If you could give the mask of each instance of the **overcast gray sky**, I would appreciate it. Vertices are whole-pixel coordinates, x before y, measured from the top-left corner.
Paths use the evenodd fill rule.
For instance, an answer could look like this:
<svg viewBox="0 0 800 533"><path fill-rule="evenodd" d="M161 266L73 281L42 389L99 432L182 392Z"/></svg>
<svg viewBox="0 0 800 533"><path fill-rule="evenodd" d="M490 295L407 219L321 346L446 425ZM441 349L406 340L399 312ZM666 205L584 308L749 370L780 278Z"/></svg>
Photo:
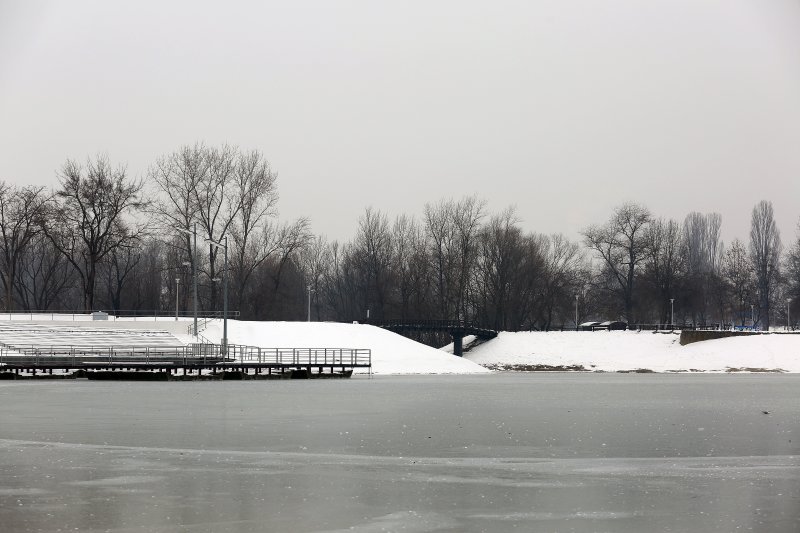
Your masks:
<svg viewBox="0 0 800 533"><path fill-rule="evenodd" d="M748 239L750 210L762 198L773 201L784 243L794 239L800 210L800 0L682 0L424 1L148 2L0 0L0 179L15 183L56 184L56 172L65 160L106 152L112 161L127 163L131 176L142 176L156 157L197 141L261 149L279 173L280 217L310 216L315 232L345 240L354 234L358 217L367 205L395 214L419 214L425 203L475 193L487 199L493 212L515 203L526 230L565 233L574 239L585 225L604 221L622 200L642 202L657 215L681 220L689 211L721 212L725 240Z"/></svg>

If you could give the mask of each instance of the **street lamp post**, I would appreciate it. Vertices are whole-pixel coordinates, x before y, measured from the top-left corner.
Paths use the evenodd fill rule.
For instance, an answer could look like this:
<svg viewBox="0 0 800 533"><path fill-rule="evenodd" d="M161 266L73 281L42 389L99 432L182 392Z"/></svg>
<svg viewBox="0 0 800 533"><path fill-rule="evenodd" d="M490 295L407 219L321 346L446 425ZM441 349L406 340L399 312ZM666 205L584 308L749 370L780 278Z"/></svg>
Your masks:
<svg viewBox="0 0 800 533"><path fill-rule="evenodd" d="M579 296L577 293L575 296L575 318L576 332L579 328L578 323L578 306Z"/></svg>
<svg viewBox="0 0 800 533"><path fill-rule="evenodd" d="M183 261L182 264L183 266L191 268L193 263L189 261ZM191 275L194 280L194 270L192 267L192 273Z"/></svg>
<svg viewBox="0 0 800 533"><path fill-rule="evenodd" d="M180 278L175 278L176 286L176 309L175 320L178 321L179 309L179 290Z"/></svg>
<svg viewBox="0 0 800 533"><path fill-rule="evenodd" d="M209 239L206 240L215 247L224 249L224 265L223 270L224 274L223 295L224 302L223 307L223 336L221 344L223 356L227 354L228 336L227 320L228 316L228 247L227 236L225 236L222 244Z"/></svg>
<svg viewBox="0 0 800 533"><path fill-rule="evenodd" d="M671 314L670 321L671 329L675 330L674 329L674 298L670 298L671 306Z"/></svg>
<svg viewBox="0 0 800 533"><path fill-rule="evenodd" d="M751 325L752 329L755 329L754 310L754 304L751 304Z"/></svg>
<svg viewBox="0 0 800 533"><path fill-rule="evenodd" d="M198 259L197 254L197 225L195 221L192 231L178 227L176 229L181 232L185 233L194 237L193 247L194 246L193 260L191 264L192 268L193 282L193 297L194 319L193 331L196 338L198 334L198 300L197 277L197 263Z"/></svg>
<svg viewBox="0 0 800 533"><path fill-rule="evenodd" d="M790 305L791 299L787 299L787 331L790 331Z"/></svg>

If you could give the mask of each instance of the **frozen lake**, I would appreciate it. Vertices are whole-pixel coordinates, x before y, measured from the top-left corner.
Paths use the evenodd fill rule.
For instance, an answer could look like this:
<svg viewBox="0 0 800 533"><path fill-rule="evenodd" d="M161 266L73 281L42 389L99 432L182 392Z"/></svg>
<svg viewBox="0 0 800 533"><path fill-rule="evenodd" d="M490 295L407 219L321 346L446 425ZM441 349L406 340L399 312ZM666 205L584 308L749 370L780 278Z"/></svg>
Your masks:
<svg viewBox="0 0 800 533"><path fill-rule="evenodd" d="M273 531L489 531L720 531L800 531L800 375L501 374L485 376L358 377L350 380L146 383L67 381L0 382L0 522L2 531L238 532Z"/></svg>

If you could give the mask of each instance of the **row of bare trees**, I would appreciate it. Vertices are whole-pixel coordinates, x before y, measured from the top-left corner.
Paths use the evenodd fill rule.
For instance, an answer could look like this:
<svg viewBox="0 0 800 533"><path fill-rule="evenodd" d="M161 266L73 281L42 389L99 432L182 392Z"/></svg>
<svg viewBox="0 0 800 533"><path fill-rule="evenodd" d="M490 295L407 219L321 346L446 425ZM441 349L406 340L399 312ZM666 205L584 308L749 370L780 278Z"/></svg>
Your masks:
<svg viewBox="0 0 800 533"><path fill-rule="evenodd" d="M769 328L770 318L785 318L785 308L776 304L800 292L800 242L784 257L770 202L762 201L754 207L749 247L736 239L727 250L721 239L721 217L717 214L690 213L682 222L655 218L645 206L629 203L616 208L607 222L584 229L583 247L561 235L543 235L524 232L514 208L492 215L485 212L485 204L475 197L426 205L420 221L401 215L391 222L384 213L368 208L360 220L356 238L344 245L319 238L301 254L301 268L313 293L314 319L355 320L366 318L429 318L473 320L490 327L507 330L571 327L587 319L621 319L633 323L755 324Z"/></svg>
<svg viewBox="0 0 800 533"><path fill-rule="evenodd" d="M3 285L2 302L5 309L166 310L192 308L192 272L196 272L201 310L221 309L221 280L227 276L230 286L230 307L240 311L243 319L304 319L309 296L314 320L360 320L366 318L429 318L471 320L502 330L567 327L588 319L623 319L633 323L757 323L763 327L785 318L787 301L800 294L800 239L784 254L771 203L762 201L753 208L749 243L736 240L726 248L720 237L722 220L718 214L691 213L681 222L657 218L643 205L627 204L617 207L606 222L584 229L582 242L573 242L562 235L543 235L524 231L515 208L489 214L482 199L469 197L427 204L419 218L402 215L392 219L378 209L366 208L353 239L343 243L313 235L307 220L277 221L277 176L261 152L194 144L158 158L141 179L132 179L124 166L114 166L104 157L64 163L56 190L0 184L0 279ZM223 270L222 243L228 246L228 272Z"/></svg>
<svg viewBox="0 0 800 533"><path fill-rule="evenodd" d="M69 159L59 172L59 186L54 190L0 184L0 279L3 283L3 305L4 309L164 310L171 307L189 308L190 291L185 289L180 300L179 286L192 286L192 272L197 272L201 309L221 308L222 248L211 243L227 243L232 301L234 306L257 315L260 309L274 303L284 278L292 273L287 264L310 239L307 219L280 224L274 219L277 200L276 175L259 151L244 152L231 146L209 147L197 143L157 159L143 179L130 178L124 166L114 166L102 155L81 164Z"/></svg>
<svg viewBox="0 0 800 533"><path fill-rule="evenodd" d="M486 213L484 202L474 196L457 201L451 200L426 205L419 221L402 214L391 222L384 213L368 208L360 220L356 237L345 245L319 238L301 255L302 271L308 273L313 297L313 317L325 320L349 320L395 318L426 318L476 321L492 328L511 330L552 327L563 322L572 308L574 295L588 283L590 271L579 246L560 235L547 236L523 232L514 208L494 215Z"/></svg>
<svg viewBox="0 0 800 533"><path fill-rule="evenodd" d="M792 265L800 264L800 243L784 256L779 232L775 223L772 203L763 200L752 209L749 245L735 239L727 251L720 237L721 217L717 214L690 213L681 224L673 220L655 219L646 207L635 204L623 204L604 225L589 227L584 233L586 244L598 260L596 275L590 289L605 296L604 316L620 316L631 322L650 322L662 324L671 322L754 324L767 329L775 318L785 319L789 309L782 304L789 304L800 291L800 279Z"/></svg>

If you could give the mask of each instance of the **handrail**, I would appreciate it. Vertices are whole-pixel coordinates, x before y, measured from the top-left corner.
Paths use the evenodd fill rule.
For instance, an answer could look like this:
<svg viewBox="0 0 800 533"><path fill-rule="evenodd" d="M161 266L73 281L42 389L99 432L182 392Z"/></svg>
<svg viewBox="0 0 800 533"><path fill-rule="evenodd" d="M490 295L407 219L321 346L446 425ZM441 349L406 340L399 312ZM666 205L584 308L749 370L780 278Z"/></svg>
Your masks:
<svg viewBox="0 0 800 533"><path fill-rule="evenodd" d="M259 347L243 345L229 345L225 347L218 344L197 344L168 348L160 348L136 346L56 346L44 347L31 345L25 346L16 346L11 349L0 347L0 356L5 364L17 359L33 357L38 365L50 359L67 358L75 363L77 358L89 358L112 364L116 361L122 363L131 362L131 358L156 363L181 359L194 362L211 358L222 364L269 364L307 366L371 366L371 349L363 348L306 347L302 348L290 347ZM4 350L13 351L15 355L10 355Z"/></svg>
<svg viewBox="0 0 800 533"><path fill-rule="evenodd" d="M358 321L362 324L391 327L394 326L420 327L449 328L463 328L492 331L492 328L480 325L472 321L452 319L416 319L410 318L408 319L369 319Z"/></svg>
<svg viewBox="0 0 800 533"><path fill-rule="evenodd" d="M206 329L211 320L218 318L225 318L223 317L210 316L197 321L197 332L194 328L194 324L190 324L187 329L188 334L197 336L204 339L206 339L198 334Z"/></svg>
<svg viewBox="0 0 800 533"><path fill-rule="evenodd" d="M43 317L50 316L52 320L62 318L55 315L66 315L74 317L77 316L90 316L95 312L103 312L108 313L109 317L127 318L170 317L174 318L176 314L174 310L127 310L99 309L91 311L87 310L48 310L0 310L0 316L8 315L10 321L12 316L37 315ZM223 311L208 310L203 311L198 310L197 315L203 318L223 318ZM194 311L179 311L178 316L182 318L194 318ZM228 318L237 318L242 314L237 310L228 310Z"/></svg>
<svg viewBox="0 0 800 533"><path fill-rule="evenodd" d="M681 330L704 331L724 331L743 327L749 330L758 330L758 326L739 326L729 323L702 323L698 324L692 323L674 323L676 324L666 323L649 324L641 323L633 323L626 326L630 330Z"/></svg>
<svg viewBox="0 0 800 533"><path fill-rule="evenodd" d="M495 338L498 334L496 330L475 324L474 322L462 320L428 319L387 319L383 320L373 319L369 319L363 322L363 323L399 333L411 331L443 331L455 336L474 335L480 338L488 339Z"/></svg>

